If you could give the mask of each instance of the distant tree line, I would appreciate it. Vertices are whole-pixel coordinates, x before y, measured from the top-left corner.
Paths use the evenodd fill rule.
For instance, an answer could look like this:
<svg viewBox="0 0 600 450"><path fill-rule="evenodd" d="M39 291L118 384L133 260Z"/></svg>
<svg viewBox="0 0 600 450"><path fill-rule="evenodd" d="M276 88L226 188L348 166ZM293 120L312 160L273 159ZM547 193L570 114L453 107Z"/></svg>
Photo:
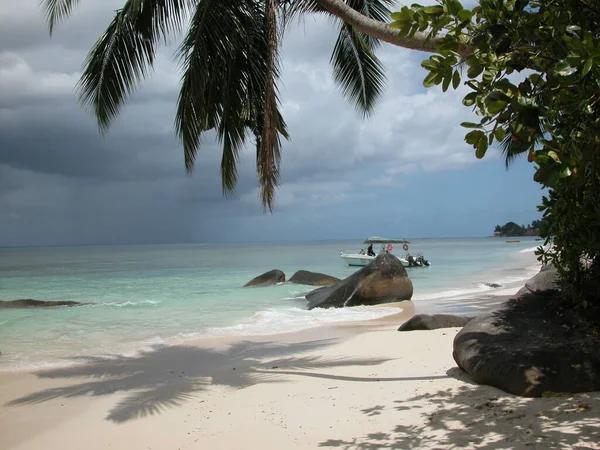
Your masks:
<svg viewBox="0 0 600 450"><path fill-rule="evenodd" d="M535 236L539 235L539 229L541 225L541 220L535 220L529 225L519 225L514 222L509 222L502 226L497 224L494 231L494 235L499 236Z"/></svg>

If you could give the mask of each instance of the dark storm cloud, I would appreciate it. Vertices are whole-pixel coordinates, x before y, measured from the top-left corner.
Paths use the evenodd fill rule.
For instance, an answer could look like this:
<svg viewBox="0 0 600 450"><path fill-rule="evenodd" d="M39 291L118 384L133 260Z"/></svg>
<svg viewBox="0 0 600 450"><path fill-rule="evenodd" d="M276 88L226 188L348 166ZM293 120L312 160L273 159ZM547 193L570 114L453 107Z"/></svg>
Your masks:
<svg viewBox="0 0 600 450"><path fill-rule="evenodd" d="M123 0L96 1L82 0L76 12L49 37L37 0L1 0L0 11L0 245L34 243L86 243L162 241L217 239L234 231L244 239L243 217L260 228L265 223L258 197L252 145L241 154L238 185L232 198L223 200L219 176L220 150L211 133L204 137L193 177L185 176L181 146L174 134L173 122L179 82L179 70L173 55L178 40L160 50L152 75L132 97L106 137L101 137L90 114L78 105L75 88L86 54ZM462 144L462 133L455 125L469 114L460 104L460 93L443 95L437 90L424 90L420 84L424 74L418 63L425 55L387 46L380 52L388 74L388 87L374 115L364 122L333 84L329 59L337 33L330 20L310 18L289 28L285 38L282 59L281 102L292 140L284 143L281 186L277 196L275 224L311 219L320 208L377 198L379 189L403 186L409 174L458 168L474 162L470 149Z"/></svg>

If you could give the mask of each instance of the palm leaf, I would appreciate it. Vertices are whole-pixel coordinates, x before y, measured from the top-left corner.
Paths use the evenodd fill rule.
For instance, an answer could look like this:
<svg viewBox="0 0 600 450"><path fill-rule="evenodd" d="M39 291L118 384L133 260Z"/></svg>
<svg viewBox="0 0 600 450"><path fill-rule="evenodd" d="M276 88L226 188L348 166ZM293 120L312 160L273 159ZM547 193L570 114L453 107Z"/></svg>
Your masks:
<svg viewBox="0 0 600 450"><path fill-rule="evenodd" d="M198 3L187 34L182 43L178 52L183 68L182 82L175 122L176 130L183 144L186 168L190 173L193 169L202 134L207 130L215 128L219 141L224 145L221 166L222 187L225 194L232 192L237 181L237 164L239 152L245 143L248 132L252 132L256 138L257 152L257 169L264 208L272 208L274 191L277 183L280 154L280 136L287 137L285 125L277 108L276 82L278 77L277 62L277 27L273 22L274 6L252 0L205 0Z"/></svg>
<svg viewBox="0 0 600 450"><path fill-rule="evenodd" d="M117 11L113 20L105 32L96 43L88 55L84 65L84 70L78 85L81 103L91 107L102 131L106 131L129 95L135 90L140 81L145 78L153 64L158 40L162 37L166 38L167 33L179 27L183 20L191 0L155 0L151 2L140 0L128 0L122 9Z"/></svg>
<svg viewBox="0 0 600 450"><path fill-rule="evenodd" d="M70 15L79 2L79 0L43 0L41 5L44 11L44 13L49 29L50 34L52 34L55 27L59 22Z"/></svg>
<svg viewBox="0 0 600 450"><path fill-rule="evenodd" d="M346 3L354 9L358 11L365 16L386 23L390 21L391 12L390 7L394 5L394 0L346 0ZM369 46L372 50L376 49L382 42L365 34L361 33Z"/></svg>
<svg viewBox="0 0 600 450"><path fill-rule="evenodd" d="M383 67L368 45L362 34L346 24L342 24L338 38L335 45L331 59L333 66L335 82L340 85L343 95L353 102L358 110L365 116L370 114L373 110L376 102L381 95L385 85L385 77Z"/></svg>
<svg viewBox="0 0 600 450"><path fill-rule="evenodd" d="M281 155L281 144L278 131L281 127L278 103L276 82L279 77L278 58L277 13L277 0L265 0L265 16L264 20L267 63L264 79L262 84L263 94L261 109L262 123L260 139L257 139L257 172L260 188L260 197L264 208L272 211L274 200L274 193L277 186L280 174L279 170Z"/></svg>
<svg viewBox="0 0 600 450"><path fill-rule="evenodd" d="M505 126L505 136L503 140L500 144L500 150L504 160L507 171L518 157L523 155L530 150L531 146L529 144L521 142L513 133L510 126Z"/></svg>
<svg viewBox="0 0 600 450"><path fill-rule="evenodd" d="M293 20L307 14L314 14L318 13L325 14L330 14L328 10L324 8L315 0L291 0L293 1L280 2L279 9L283 22L282 20L284 26Z"/></svg>
<svg viewBox="0 0 600 450"><path fill-rule="evenodd" d="M202 133L210 129L218 129L218 135L226 140L228 156L224 160L235 161L232 157L237 150L240 139L224 135L232 126L236 127L236 135L241 135L239 129L242 118L242 110L237 111L238 118L232 109L233 103L244 105L243 100L234 99L239 96L238 91L244 87L243 73L244 52L233 43L246 41L248 27L252 28L252 22L249 18L247 7L252 5L249 1L241 2L235 7L233 0L205 0L198 3L190 24L189 30L180 47L178 53L183 69L182 81L175 122L176 131L183 143L186 169L192 172ZM231 185L233 180L229 179L223 185ZM235 173L230 173L229 177L235 178ZM222 114L226 119L221 123Z"/></svg>
<svg viewBox="0 0 600 450"><path fill-rule="evenodd" d="M356 108L365 116L370 114L373 110L377 100L381 95L385 87L385 74L383 66L375 55L374 50L380 45L380 41L365 34L342 22L340 27L340 31L331 57L334 73L334 80L341 88L343 95L355 104ZM390 11L388 6L392 4L393 0L346 0L347 4L362 14L376 20L385 21L389 20Z"/></svg>

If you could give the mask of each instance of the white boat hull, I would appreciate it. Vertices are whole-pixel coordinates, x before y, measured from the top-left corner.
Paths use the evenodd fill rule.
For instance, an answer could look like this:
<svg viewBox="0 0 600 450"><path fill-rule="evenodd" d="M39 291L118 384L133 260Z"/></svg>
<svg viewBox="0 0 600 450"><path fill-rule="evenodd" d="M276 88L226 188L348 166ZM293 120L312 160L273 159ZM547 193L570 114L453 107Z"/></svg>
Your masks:
<svg viewBox="0 0 600 450"><path fill-rule="evenodd" d="M362 267L367 265L377 257L373 256L369 256L364 254L348 254L342 253L340 256L345 260L348 266L353 266ZM409 263L406 259L393 255L402 263L404 267L409 267Z"/></svg>

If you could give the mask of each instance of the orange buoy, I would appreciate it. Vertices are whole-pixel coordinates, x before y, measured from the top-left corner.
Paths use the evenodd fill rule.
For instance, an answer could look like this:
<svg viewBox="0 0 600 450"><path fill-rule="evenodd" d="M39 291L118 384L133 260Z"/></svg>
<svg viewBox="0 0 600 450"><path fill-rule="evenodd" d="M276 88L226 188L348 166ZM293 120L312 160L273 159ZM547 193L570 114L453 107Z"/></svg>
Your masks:
<svg viewBox="0 0 600 450"><path fill-rule="evenodd" d="M386 247L386 250L389 251L387 252L392 251L393 247L394 246L390 243L388 243Z"/></svg>
<svg viewBox="0 0 600 450"><path fill-rule="evenodd" d="M409 247L408 244L405 243L403 246L403 250L406 251L408 251Z"/></svg>

